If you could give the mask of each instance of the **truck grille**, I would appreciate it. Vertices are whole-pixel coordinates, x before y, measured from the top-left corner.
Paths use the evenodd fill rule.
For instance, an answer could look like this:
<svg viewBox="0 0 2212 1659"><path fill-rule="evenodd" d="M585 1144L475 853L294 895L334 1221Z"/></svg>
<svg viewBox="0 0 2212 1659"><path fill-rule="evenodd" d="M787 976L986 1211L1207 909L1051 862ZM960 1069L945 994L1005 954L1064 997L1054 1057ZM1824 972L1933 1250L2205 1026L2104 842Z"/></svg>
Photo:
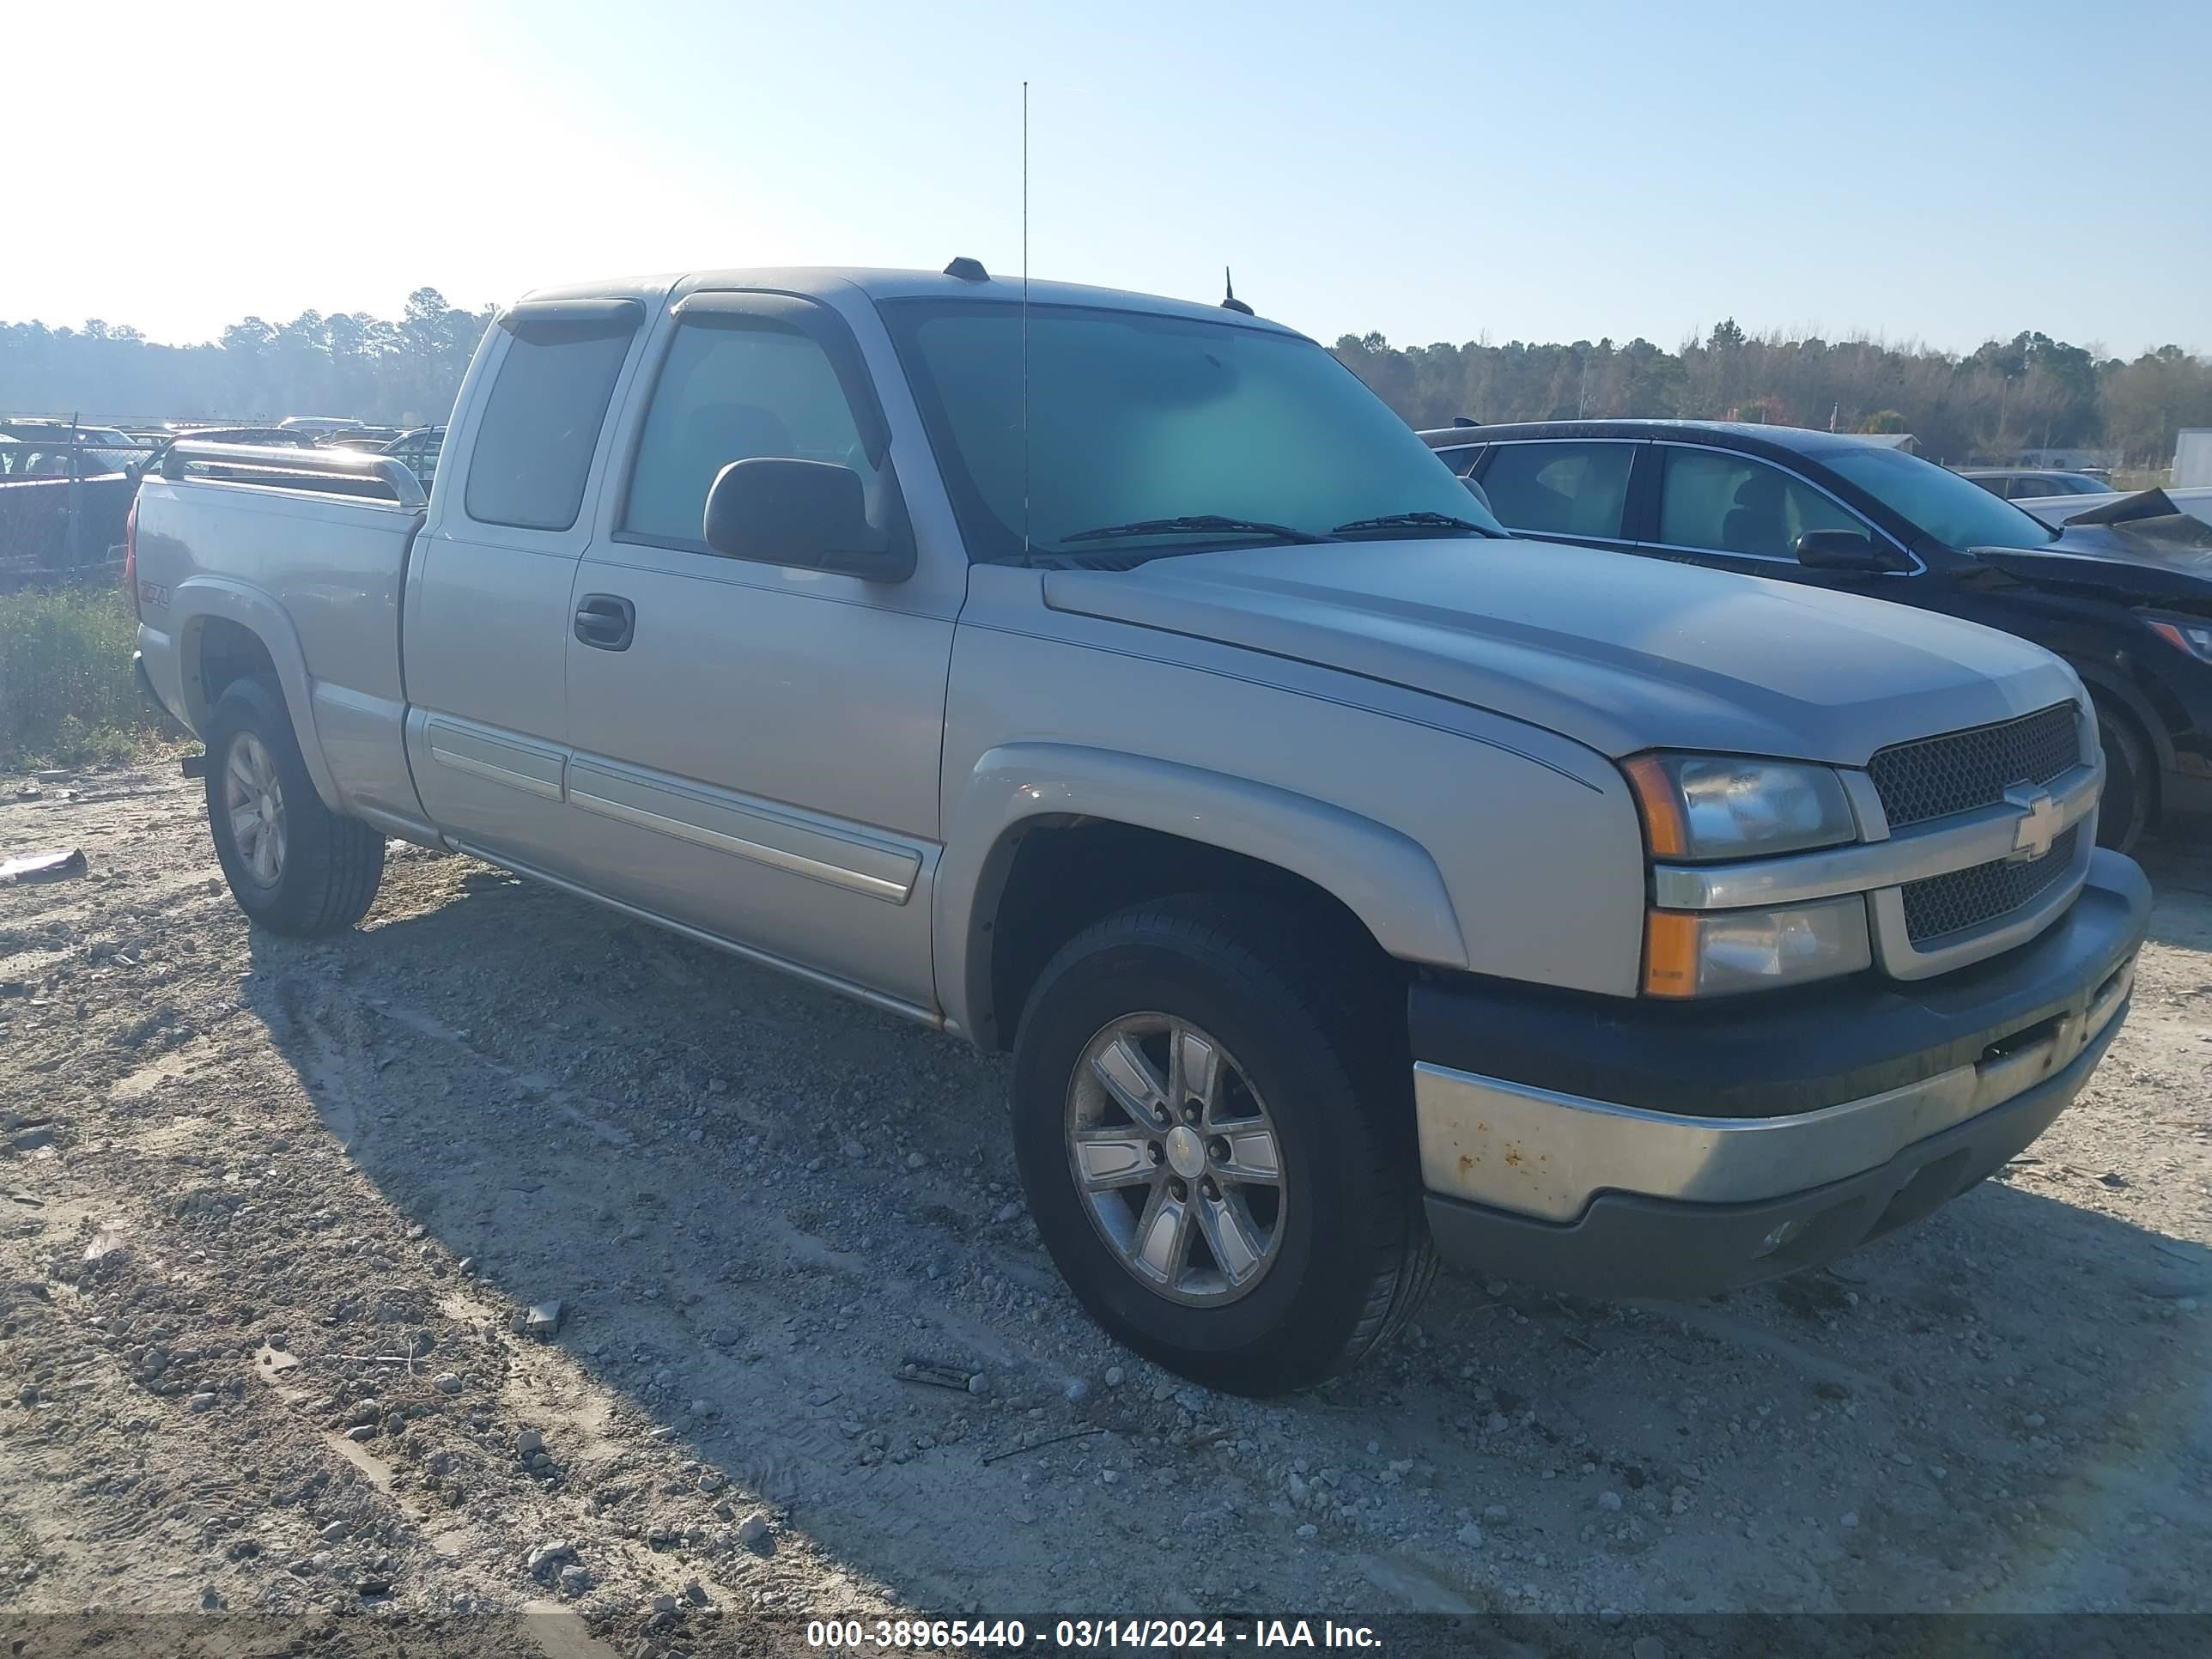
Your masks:
<svg viewBox="0 0 2212 1659"><path fill-rule="evenodd" d="M2045 856L2030 862L1994 861L1905 884L1901 889L1908 939L1917 947L2002 916L2033 902L2069 872L2081 826L2075 824L2056 837Z"/></svg>
<svg viewBox="0 0 2212 1659"><path fill-rule="evenodd" d="M2045 783L2081 763L2081 749L2076 707L2067 702L2007 722L1894 745L1875 755L1868 768L1892 830L2002 802L2008 787L2023 783ZM2012 869L2041 869L2049 859L2027 866L2008 866ZM1968 871L1936 880L1962 879L1977 872Z"/></svg>

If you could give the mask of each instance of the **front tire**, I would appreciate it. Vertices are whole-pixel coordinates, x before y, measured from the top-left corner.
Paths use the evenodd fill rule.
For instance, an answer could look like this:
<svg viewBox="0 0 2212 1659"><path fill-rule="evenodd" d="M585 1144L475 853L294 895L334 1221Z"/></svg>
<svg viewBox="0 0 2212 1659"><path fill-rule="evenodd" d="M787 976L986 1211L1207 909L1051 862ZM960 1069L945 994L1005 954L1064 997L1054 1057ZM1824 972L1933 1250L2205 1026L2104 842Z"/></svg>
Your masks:
<svg viewBox="0 0 2212 1659"><path fill-rule="evenodd" d="M322 802L305 765L280 689L266 678L249 678L232 682L216 702L207 728L206 799L214 846L233 896L252 921L282 933L310 937L350 928L365 915L380 882L386 839L369 826L331 812Z"/></svg>
<svg viewBox="0 0 2212 1659"><path fill-rule="evenodd" d="M1146 903L1098 922L1060 949L1039 977L1020 1024L1014 1059L1015 1151L1030 1207L1055 1264L1092 1317L1134 1351L1198 1382L1243 1394L1267 1395L1310 1386L1358 1363L1406 1322L1433 1276L1434 1259L1422 1216L1401 1012L1384 988L1337 970L1346 954L1255 900L1196 896Z"/></svg>
<svg viewBox="0 0 2212 1659"><path fill-rule="evenodd" d="M2097 840L2100 846L2124 853L2131 851L2147 827L2151 813L2154 785L2149 749L2130 719L2099 702L2095 704L2100 738L2106 765L2106 777L2100 805Z"/></svg>

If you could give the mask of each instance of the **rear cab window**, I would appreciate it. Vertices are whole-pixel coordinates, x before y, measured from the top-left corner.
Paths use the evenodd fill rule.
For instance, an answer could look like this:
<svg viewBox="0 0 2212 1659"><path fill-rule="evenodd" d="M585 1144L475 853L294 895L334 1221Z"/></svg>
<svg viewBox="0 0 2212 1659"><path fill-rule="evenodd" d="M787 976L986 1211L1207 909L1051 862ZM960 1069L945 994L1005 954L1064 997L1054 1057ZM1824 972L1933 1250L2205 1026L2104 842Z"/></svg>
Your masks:
<svg viewBox="0 0 2212 1659"><path fill-rule="evenodd" d="M479 523L543 531L566 531L574 525L611 398L642 313L640 307L611 307L617 316L528 321L516 325L484 405L468 459L465 497L467 517Z"/></svg>
<svg viewBox="0 0 2212 1659"><path fill-rule="evenodd" d="M1499 522L1519 533L1620 540L1636 443L1615 441L1560 441L1500 443L1479 479Z"/></svg>

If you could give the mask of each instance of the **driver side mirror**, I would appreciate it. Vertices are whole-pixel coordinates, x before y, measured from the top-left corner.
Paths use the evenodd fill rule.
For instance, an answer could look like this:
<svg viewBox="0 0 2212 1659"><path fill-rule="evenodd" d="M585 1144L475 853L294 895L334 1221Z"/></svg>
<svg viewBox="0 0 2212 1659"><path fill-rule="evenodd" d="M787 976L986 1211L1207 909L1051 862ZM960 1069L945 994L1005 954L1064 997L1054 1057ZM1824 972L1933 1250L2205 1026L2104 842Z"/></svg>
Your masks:
<svg viewBox="0 0 2212 1659"><path fill-rule="evenodd" d="M1798 564L1811 568L1881 573L1900 568L1896 561L1864 532L1832 529L1809 531L1798 538L1795 550Z"/></svg>
<svg viewBox="0 0 2212 1659"><path fill-rule="evenodd" d="M889 536L867 520L863 482L854 470L834 464L780 457L742 459L722 467L706 497L702 535L710 550L726 556L749 562L837 572L875 581L902 581L914 573L912 547L894 552Z"/></svg>

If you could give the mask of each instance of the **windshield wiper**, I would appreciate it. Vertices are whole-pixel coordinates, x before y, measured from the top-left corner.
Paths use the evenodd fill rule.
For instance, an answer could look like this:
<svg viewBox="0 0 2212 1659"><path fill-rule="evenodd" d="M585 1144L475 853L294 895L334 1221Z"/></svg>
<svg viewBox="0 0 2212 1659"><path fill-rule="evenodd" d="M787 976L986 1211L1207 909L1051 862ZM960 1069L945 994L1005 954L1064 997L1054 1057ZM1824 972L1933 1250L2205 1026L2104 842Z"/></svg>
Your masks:
<svg viewBox="0 0 2212 1659"><path fill-rule="evenodd" d="M1359 531L1398 528L1430 528L1464 530L1497 539L1504 536L1504 532L1455 516L1435 511L1421 510L1381 515L1353 520L1334 526L1333 533L1340 535Z"/></svg>
<svg viewBox="0 0 2212 1659"><path fill-rule="evenodd" d="M1188 533L1262 536L1284 542L1310 544L1329 541L1331 538L1286 526L1246 519L1212 514L1199 514L1148 520L1091 529L1061 537L1062 543Z"/></svg>

